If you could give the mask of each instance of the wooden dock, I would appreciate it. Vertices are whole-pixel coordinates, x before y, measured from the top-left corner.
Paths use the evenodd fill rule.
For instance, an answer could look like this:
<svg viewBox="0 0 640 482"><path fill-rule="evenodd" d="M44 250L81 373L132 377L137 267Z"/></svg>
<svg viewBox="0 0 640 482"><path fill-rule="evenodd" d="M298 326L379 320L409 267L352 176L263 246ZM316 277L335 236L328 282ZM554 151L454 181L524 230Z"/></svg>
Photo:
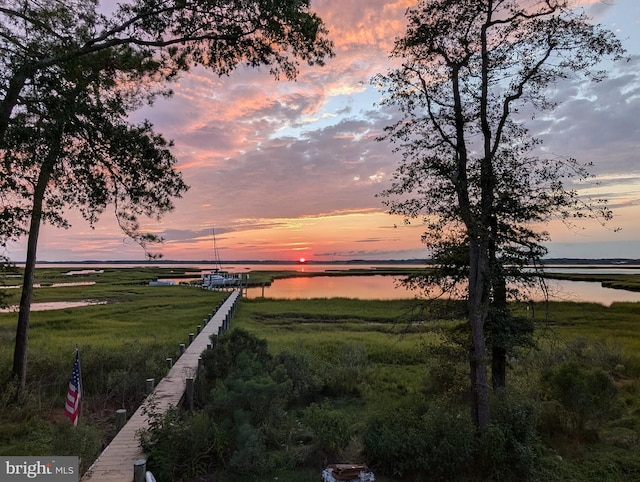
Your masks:
<svg viewBox="0 0 640 482"><path fill-rule="evenodd" d="M188 378L195 378L200 356L210 342L211 335L219 333L221 327L225 326L240 295L240 291L233 291L186 349L172 367L169 372L158 384L147 400L152 399L155 406L156 411L164 412L171 406L178 406L184 395ZM146 400L131 417L82 478L82 482L132 482L134 478L134 466L136 462L147 459L140 447L137 432L148 427L148 421L143 409Z"/></svg>

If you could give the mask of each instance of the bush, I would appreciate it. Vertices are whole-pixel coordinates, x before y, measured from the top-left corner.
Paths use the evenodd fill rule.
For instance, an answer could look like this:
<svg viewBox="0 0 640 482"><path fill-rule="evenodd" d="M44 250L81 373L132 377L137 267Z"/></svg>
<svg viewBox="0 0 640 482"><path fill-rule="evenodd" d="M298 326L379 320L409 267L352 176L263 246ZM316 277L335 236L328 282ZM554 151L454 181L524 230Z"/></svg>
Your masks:
<svg viewBox="0 0 640 482"><path fill-rule="evenodd" d="M423 403L419 402L400 407L390 407L381 414L368 422L364 436L365 451L373 468L387 474L399 477L405 480L421 476L428 476L430 480L450 480L468 471L473 466L475 439L473 427L468 417L437 406L427 406Z"/></svg>
<svg viewBox="0 0 640 482"><path fill-rule="evenodd" d="M312 442L316 451L320 453L327 461L335 458L340 451L346 448L352 438L352 434L350 428L352 424L351 420L342 411L334 409L327 403L322 405L312 404L305 410L302 420L303 425L309 429L312 435Z"/></svg>
<svg viewBox="0 0 640 482"><path fill-rule="evenodd" d="M237 365L237 359L239 356L248 357L255 361L260 365L265 366L272 362L272 357L268 350L266 341L257 337L242 329L234 329L219 336L211 336L212 349L204 352L203 355L204 378L208 381L213 381L226 378L231 370Z"/></svg>
<svg viewBox="0 0 640 482"><path fill-rule="evenodd" d="M223 434L219 432L206 413L199 413L192 416L180 412L173 407L161 414L154 412L152 407L147 413L150 421L148 429L141 434L141 447L148 456L148 468L154 475L158 482L171 482L190 479L194 477L208 473L212 468L220 466L227 442Z"/></svg>
<svg viewBox="0 0 640 482"><path fill-rule="evenodd" d="M622 411L622 403L618 396L618 390L611 376L601 368L585 368L576 361L569 361L547 370L543 373L542 386L549 400L557 407L560 424L567 433L580 437L588 435L587 429L594 431L602 427L603 423L620 415Z"/></svg>
<svg viewBox="0 0 640 482"><path fill-rule="evenodd" d="M509 398L494 400L492 407L493 422L480 440L480 448L482 468L485 478L493 481L506 480L528 480L533 476L541 455L541 446L537 430L538 415L533 403L527 400L516 400Z"/></svg>
<svg viewBox="0 0 640 482"><path fill-rule="evenodd" d="M322 391L325 385L325 381L322 376L323 367L325 370L327 365L321 364L319 360L314 359L309 355L303 352L293 352L283 351L277 358L278 363L282 364L286 372L292 383L291 397L298 403L305 403L312 400L316 395Z"/></svg>
<svg viewBox="0 0 640 482"><path fill-rule="evenodd" d="M259 473L272 469L278 464L287 465L288 459L280 453L284 447L289 447L295 428L293 412L288 410L296 405L297 395L312 393L317 383L313 375L308 372L305 363L294 368L294 357L283 355L284 365L269 354L266 342L243 330L235 329L215 339L215 346L203 356L204 374L202 383L211 388L203 401L209 420L215 420L215 429L224 436L225 444L221 459L227 461L229 470L236 473ZM289 375L289 371L295 374L295 384ZM294 450L290 456L297 456Z"/></svg>

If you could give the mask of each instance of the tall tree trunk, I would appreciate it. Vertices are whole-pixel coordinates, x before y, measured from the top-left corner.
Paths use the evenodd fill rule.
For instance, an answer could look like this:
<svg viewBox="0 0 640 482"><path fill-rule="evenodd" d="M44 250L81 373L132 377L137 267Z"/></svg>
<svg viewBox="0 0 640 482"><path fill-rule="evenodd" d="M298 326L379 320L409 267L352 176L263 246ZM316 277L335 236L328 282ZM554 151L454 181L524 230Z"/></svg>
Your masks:
<svg viewBox="0 0 640 482"><path fill-rule="evenodd" d="M501 263L498 259L496 249L496 241L498 234L498 227L496 217L492 215L491 222L491 230L492 236L489 243L490 247L489 254L492 265L490 269L491 276L492 298L491 315L489 331L491 332L491 377L493 390L496 391L506 388L507 347L505 345L508 328L506 324L509 322L509 314L507 302L507 294L506 281Z"/></svg>
<svg viewBox="0 0 640 482"><path fill-rule="evenodd" d="M34 192L34 197L28 239L23 281L19 309L14 352L14 357L12 374L19 381L19 392L23 392L26 384L28 333L30 318L30 311L33 288L38 238L42 217L45 192L59 154L61 135L52 137L52 142L58 142L51 149L47 158L41 167Z"/></svg>
<svg viewBox="0 0 640 482"><path fill-rule="evenodd" d="M470 245L469 300L468 304L469 310L469 322L471 335L470 371L472 395L471 415L477 429L481 432L485 431L491 421L487 364L487 352L484 332L484 328L488 313L488 266L486 250L478 240L471 238Z"/></svg>
<svg viewBox="0 0 640 482"><path fill-rule="evenodd" d="M493 312L497 319L498 326L493 329L495 331L492 342L492 353L491 366L492 386L494 391L506 388L507 349L504 345L504 341L507 334L503 332L508 329L505 325L509 316L507 304L506 287L506 282L502 273L497 273L493 278ZM496 266L493 268L499 271L499 267Z"/></svg>

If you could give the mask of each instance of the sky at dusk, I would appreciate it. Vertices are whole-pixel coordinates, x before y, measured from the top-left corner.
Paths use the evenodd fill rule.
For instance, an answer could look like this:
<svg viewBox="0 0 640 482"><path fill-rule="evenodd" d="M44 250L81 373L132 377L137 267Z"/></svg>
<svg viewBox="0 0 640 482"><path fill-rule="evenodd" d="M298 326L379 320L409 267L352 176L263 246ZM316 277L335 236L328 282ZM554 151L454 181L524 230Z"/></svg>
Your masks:
<svg viewBox="0 0 640 482"><path fill-rule="evenodd" d="M159 249L167 260L200 260L213 258L212 230L215 229L221 260L296 260L300 258L331 261L424 258L428 256L419 239L423 229L419 222L406 227L401 219L388 215L376 194L386 188L399 159L387 143L374 140L392 120L391 113L376 105L381 95L369 82L373 74L386 72L390 66L388 56L394 39L405 33L404 11L415 3L408 0L312 0L311 7L322 17L335 44L335 58L329 59L324 67L303 67L296 82L274 81L267 69L241 70L223 79L197 68L174 84L175 95L133 115L135 123L147 117L159 132L175 142L174 153L190 190L160 222L145 222L144 227L166 238ZM636 0L581 1L591 16L618 34L632 60L609 68L610 78L599 83L566 82L556 85L552 95L563 102L554 112L540 117L528 125L533 133L540 134L548 151L591 163L601 185L583 185L592 196L609 198L615 217L608 227L586 222L575 231L553 222L546 227L552 234L549 257L640 258L640 2ZM67 231L44 227L40 240L38 256L39 261L144 259L144 252L134 243L124 239L109 211L93 230L77 215L69 214L73 227ZM11 246L8 255L15 261L24 260L24 242Z"/></svg>

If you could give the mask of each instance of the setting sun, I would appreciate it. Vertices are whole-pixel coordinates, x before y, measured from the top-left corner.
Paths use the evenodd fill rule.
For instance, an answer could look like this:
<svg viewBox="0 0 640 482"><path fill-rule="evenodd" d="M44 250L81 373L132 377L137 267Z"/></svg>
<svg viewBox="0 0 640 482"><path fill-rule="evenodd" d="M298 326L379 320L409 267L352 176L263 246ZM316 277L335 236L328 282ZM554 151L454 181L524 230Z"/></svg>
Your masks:
<svg viewBox="0 0 640 482"><path fill-rule="evenodd" d="M306 261L307 260L303 257L302 256L299 260L300 265L301 264L304 264Z"/></svg>

